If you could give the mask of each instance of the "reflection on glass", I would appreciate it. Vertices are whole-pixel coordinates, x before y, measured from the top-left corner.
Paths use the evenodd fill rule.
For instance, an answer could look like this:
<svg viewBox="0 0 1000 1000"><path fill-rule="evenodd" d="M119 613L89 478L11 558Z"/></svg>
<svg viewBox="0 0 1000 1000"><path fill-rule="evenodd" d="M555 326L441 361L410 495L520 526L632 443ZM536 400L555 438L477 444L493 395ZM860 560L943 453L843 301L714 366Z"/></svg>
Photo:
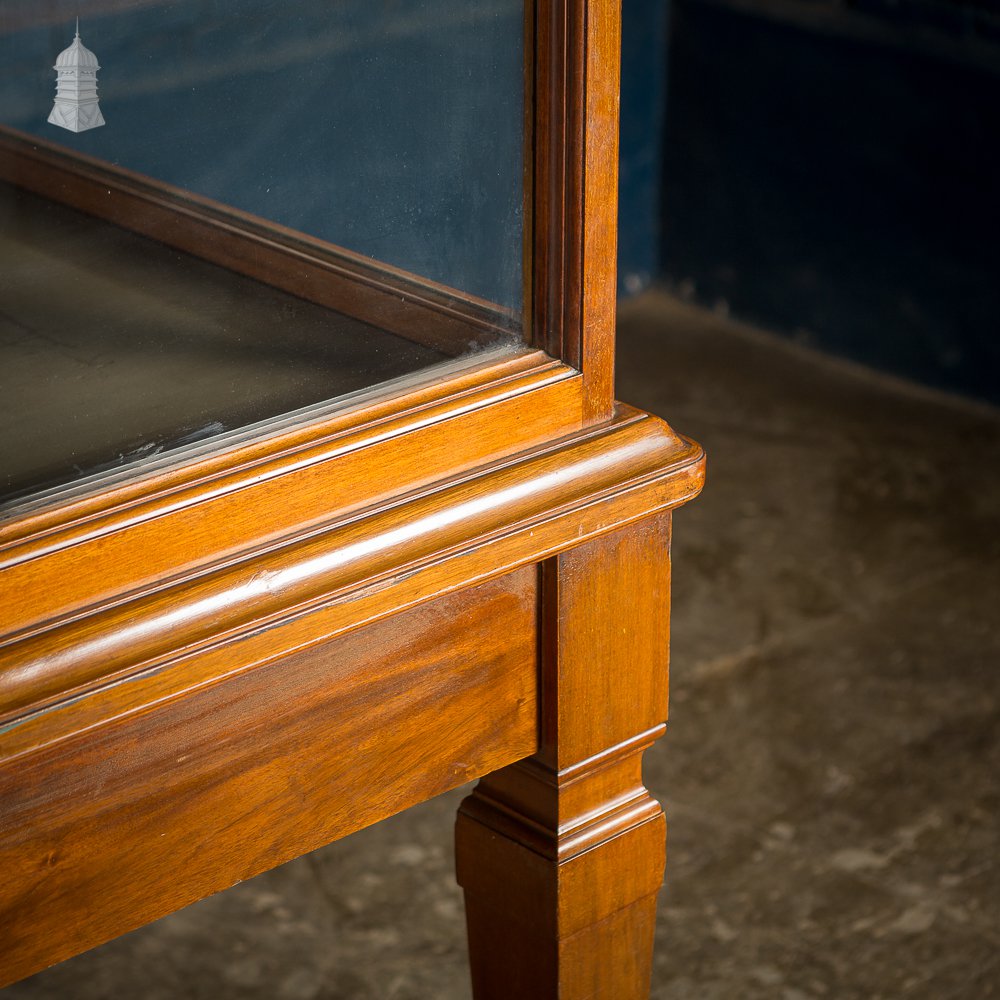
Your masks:
<svg viewBox="0 0 1000 1000"><path fill-rule="evenodd" d="M523 4L518 0L282 0L8 0L0 5L0 501L352 392L487 346L518 342L522 293Z"/></svg>

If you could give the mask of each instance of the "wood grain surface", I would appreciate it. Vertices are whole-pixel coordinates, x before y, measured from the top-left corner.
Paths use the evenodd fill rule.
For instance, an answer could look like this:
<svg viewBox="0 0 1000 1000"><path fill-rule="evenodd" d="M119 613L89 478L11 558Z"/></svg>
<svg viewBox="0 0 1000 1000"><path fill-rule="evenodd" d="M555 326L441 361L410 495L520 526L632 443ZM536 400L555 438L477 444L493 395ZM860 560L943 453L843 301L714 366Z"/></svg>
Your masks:
<svg viewBox="0 0 1000 1000"><path fill-rule="evenodd" d="M139 591L128 591L57 619L44 620L0 638L0 725L0 760L102 720L299 649L574 546L623 524L686 501L699 491L703 475L703 453L655 418L624 408L613 423L424 490L253 548L219 564L162 580ZM3 605L15 608L20 596L13 587L3 593ZM240 642L239 661L234 665L229 645ZM56 574L48 579L53 592L62 582ZM0 574L1 587L11 572Z"/></svg>
<svg viewBox="0 0 1000 1000"><path fill-rule="evenodd" d="M639 782L638 755L659 728L640 729L663 714L666 586L665 521L654 517L696 494L704 472L701 452L654 418L624 408L614 422L332 524L248 553L227 563L29 630L0 643L0 687L4 708L0 745L0 858L6 877L0 893L0 980L11 981L464 780L541 751L517 772L501 771L474 796L466 848L479 858L475 872L460 860L471 899L472 942L501 933L510 916L492 895L489 871L524 868L527 887L545 881L552 933L507 936L544 983L561 983L580 955L598 950L618 968L614 942L644 940L662 852L662 816ZM544 875L527 878L542 856ZM582 965L581 984L598 973ZM513 902L539 910L538 898ZM644 959L629 976L641 981Z"/></svg>
<svg viewBox="0 0 1000 1000"><path fill-rule="evenodd" d="M580 379L572 370L535 355L535 364L496 380L488 369L477 379L447 394L430 388L418 391L404 408L398 399L384 408L374 407L294 429L272 442L252 440L229 455L207 454L203 463L169 466L142 482L125 482L120 490L82 497L78 503L26 513L0 528L0 607L4 607L3 632L17 633L125 594L161 585L163 581L232 558L240 551L274 545L296 533L374 508L483 463L497 460L580 426Z"/></svg>
<svg viewBox="0 0 1000 1000"><path fill-rule="evenodd" d="M0 981L8 982L475 775L487 775L462 807L457 829L458 874L466 893L476 1000L639 1000L648 990L655 902L664 862L664 814L641 783L641 752L661 734L666 713L669 510L697 495L704 480L704 454L658 419L613 403L613 365L619 5L612 0L535 0L527 6L528 296L533 347L335 412L317 412L140 475L38 501L0 527L0 761ZM333 292L347 279L374 302L399 276L367 277L289 238L203 204L184 217L192 252L223 254L228 265L308 296L291 261ZM178 201L123 175L115 199L166 239L177 223ZM432 288L405 292L446 340L451 322L468 330L483 318L476 303L441 308ZM20 148L47 187L70 182L55 153ZM101 212L94 174L73 193Z"/></svg>
<svg viewBox="0 0 1000 1000"><path fill-rule="evenodd" d="M0 771L0 986L127 931L531 752L536 744L536 573L528 567L311 649L77 736Z"/></svg>
<svg viewBox="0 0 1000 1000"><path fill-rule="evenodd" d="M539 0L533 5L532 44L533 84L529 91L533 102L532 133L534 138L531 262L531 342L584 373L585 422L598 423L612 416L614 401L614 341L616 282L620 43L620 4L612 0Z"/></svg>
<svg viewBox="0 0 1000 1000"><path fill-rule="evenodd" d="M104 473L96 480L28 499L4 511L0 526L0 553L27 544L20 552L37 551L40 539L48 549L63 543L66 532L97 521L114 525L122 513L182 492L198 504L230 489L242 490L290 469L309 466L336 442L338 453L374 446L413 434L417 449L429 458L418 432L437 423L537 391L557 382L578 380L577 373L534 350L487 352L483 357L452 362L384 386L269 421L245 433L226 434L203 446L190 446L174 455L115 473ZM537 400L559 436L579 427L579 405L569 399ZM503 427L510 452L537 442L519 435L520 419ZM422 464L426 474L440 478L452 468L455 453L441 469L426 459ZM503 407L491 413L504 426ZM170 500L171 506L184 506L184 497ZM373 467L388 456L375 456ZM559 404L571 411L564 417Z"/></svg>
<svg viewBox="0 0 1000 1000"><path fill-rule="evenodd" d="M666 716L669 598L669 514L664 514L601 537L545 561L541 568L541 745L537 756L485 777L461 807L456 828L457 877L465 889L475 1000L514 997L536 1000L639 1000L649 992L656 899L665 864L665 824L662 809L641 784L641 753L662 733Z"/></svg>

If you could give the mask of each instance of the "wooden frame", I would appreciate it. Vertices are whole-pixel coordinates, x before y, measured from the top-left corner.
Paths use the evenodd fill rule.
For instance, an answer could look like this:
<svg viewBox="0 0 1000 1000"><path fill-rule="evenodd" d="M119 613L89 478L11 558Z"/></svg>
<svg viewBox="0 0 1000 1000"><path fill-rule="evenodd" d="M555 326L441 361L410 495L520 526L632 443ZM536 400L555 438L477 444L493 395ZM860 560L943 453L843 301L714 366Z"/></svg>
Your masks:
<svg viewBox="0 0 1000 1000"><path fill-rule="evenodd" d="M620 5L614 0L535 0L534 9L532 88L534 155L532 229L531 335L535 344L580 371L584 378L585 424L609 419L614 405L614 334L616 278L620 47Z"/></svg>
<svg viewBox="0 0 1000 1000"><path fill-rule="evenodd" d="M619 9L614 0L537 0L528 6L530 136L528 346L341 407L327 408L135 474L103 479L104 489L61 492L0 525L0 868L0 985L30 973L473 777L485 779L462 809L457 831L459 877L466 891L476 997L633 999L648 991L653 906L663 869L662 812L640 783L641 752L661 733L665 716L669 511L698 493L705 472L702 451L658 420L613 403L613 366ZM182 231L241 268L258 266L232 248L251 244L279 262L298 254L343 304L346 288L375 289L369 304L405 282L417 309L393 315L413 336L451 337L449 330L493 323L487 308L398 273L367 277L346 258L194 200L181 231L169 222L177 196L120 174L118 197L138 199L151 236ZM66 161L9 134L7 167L29 187L34 171L67 184ZM93 211L98 174L72 171L71 202Z"/></svg>
<svg viewBox="0 0 1000 1000"><path fill-rule="evenodd" d="M0 126L0 179L105 220L317 304L455 356L472 344L506 336L518 329L513 312L413 274L159 181L57 146L11 128Z"/></svg>
<svg viewBox="0 0 1000 1000"><path fill-rule="evenodd" d="M610 419L614 406L614 345L620 8L613 0L525 0L525 75L526 119L524 335L526 342L579 373L579 427ZM0 178L341 312L454 355L476 340L487 340L512 330L511 313L493 304L143 176L59 148L0 125ZM537 401L536 406L556 412L561 404ZM399 397L400 412L409 406L405 394ZM511 452L523 444L515 433ZM505 378L503 362L496 377Z"/></svg>

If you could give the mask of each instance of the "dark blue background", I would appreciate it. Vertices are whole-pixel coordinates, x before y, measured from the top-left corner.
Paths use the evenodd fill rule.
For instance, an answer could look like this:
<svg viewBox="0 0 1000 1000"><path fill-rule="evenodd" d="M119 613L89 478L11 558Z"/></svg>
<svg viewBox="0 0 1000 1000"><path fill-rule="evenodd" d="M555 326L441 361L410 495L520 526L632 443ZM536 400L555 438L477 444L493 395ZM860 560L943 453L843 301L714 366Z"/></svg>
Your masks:
<svg viewBox="0 0 1000 1000"><path fill-rule="evenodd" d="M937 387L1000 402L1000 16L989 20L984 7L951 0L932 5L865 3L862 10L822 5L831 14L811 19L805 2L798 17L775 15L703 0L673 0L668 45L662 44L663 2L625 0L621 227L622 277L647 271L692 294L696 300L833 353ZM644 166L662 149L660 185L652 185ZM667 78L665 105L655 82L657 71ZM650 218L657 218L655 250L649 245Z"/></svg>
<svg viewBox="0 0 1000 1000"><path fill-rule="evenodd" d="M46 123L55 89L54 57L73 40L72 21L0 35L0 117L4 123L196 192L515 309L521 302L523 11L521 0L375 0L295 0L178 0L104 14L80 2L82 40L100 59L99 90L106 126L77 135Z"/></svg>
<svg viewBox="0 0 1000 1000"><path fill-rule="evenodd" d="M945 46L910 45L902 18L871 17L864 32L831 30L701 0L624 0L619 259L619 289L631 293L658 279L693 290L695 299L810 344L933 385L1000 402L1000 48L992 37L949 37ZM0 86L3 120L514 308L521 298L521 3L417 0L278 3L273 0L181 0L101 17L83 15L83 39L99 55L106 127L77 137L44 124L55 84L50 61L72 38L68 23L0 37ZM837 13L856 25L877 2ZM936 22L919 25L925 39L940 28Z"/></svg>

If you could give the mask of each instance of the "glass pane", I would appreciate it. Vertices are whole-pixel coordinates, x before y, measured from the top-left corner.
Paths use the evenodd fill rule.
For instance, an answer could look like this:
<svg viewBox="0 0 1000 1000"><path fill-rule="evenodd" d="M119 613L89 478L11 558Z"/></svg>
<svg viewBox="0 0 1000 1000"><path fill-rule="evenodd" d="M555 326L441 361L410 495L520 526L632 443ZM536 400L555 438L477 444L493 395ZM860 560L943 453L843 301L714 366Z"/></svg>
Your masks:
<svg viewBox="0 0 1000 1000"><path fill-rule="evenodd" d="M522 288L523 146L523 3L518 0L395 0L381 4L351 0L0 0L0 503L114 467L141 465L150 457L481 351L520 345Z"/></svg>

